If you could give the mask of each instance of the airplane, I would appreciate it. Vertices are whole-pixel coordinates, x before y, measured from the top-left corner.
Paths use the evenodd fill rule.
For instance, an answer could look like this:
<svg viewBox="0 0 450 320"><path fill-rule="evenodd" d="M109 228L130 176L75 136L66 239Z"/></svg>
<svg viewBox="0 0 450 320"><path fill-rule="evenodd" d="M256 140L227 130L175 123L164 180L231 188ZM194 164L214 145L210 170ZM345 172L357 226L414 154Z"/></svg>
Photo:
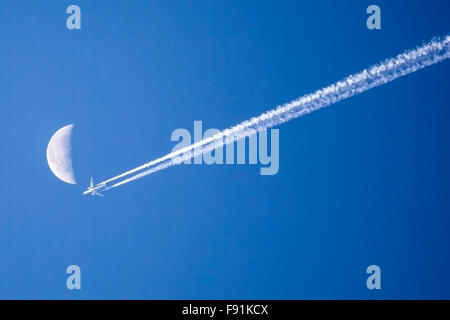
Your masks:
<svg viewBox="0 0 450 320"><path fill-rule="evenodd" d="M98 196L105 197L99 191L106 187L105 183L102 183L96 186L94 186L94 182L92 177L91 176L90 185L86 191L82 193L84 194L83 195L91 194L93 196L97 195Z"/></svg>

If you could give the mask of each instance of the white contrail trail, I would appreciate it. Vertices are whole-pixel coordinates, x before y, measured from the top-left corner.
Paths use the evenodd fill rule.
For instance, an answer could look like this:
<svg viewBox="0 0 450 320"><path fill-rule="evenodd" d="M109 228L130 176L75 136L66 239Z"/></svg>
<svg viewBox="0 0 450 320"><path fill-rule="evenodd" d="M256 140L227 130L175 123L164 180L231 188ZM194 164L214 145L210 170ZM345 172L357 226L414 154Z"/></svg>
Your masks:
<svg viewBox="0 0 450 320"><path fill-rule="evenodd" d="M105 181L99 184L106 184L145 169L148 169L112 185L104 190L108 190L138 179L171 166L182 163L184 160L209 152L214 149L247 137L259 131L273 127L356 95L416 71L450 58L450 35L442 39L435 39L421 46L384 61L360 72L349 76L344 79L310 94L301 97L288 103L281 105L258 116L250 119L191 145L183 148Z"/></svg>

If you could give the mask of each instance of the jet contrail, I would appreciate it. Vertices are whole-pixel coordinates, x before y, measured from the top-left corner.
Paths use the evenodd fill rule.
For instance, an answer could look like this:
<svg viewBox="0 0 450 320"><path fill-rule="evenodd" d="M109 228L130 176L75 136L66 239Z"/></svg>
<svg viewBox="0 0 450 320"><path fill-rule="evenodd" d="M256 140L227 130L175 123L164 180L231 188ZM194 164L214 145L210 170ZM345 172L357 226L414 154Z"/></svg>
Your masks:
<svg viewBox="0 0 450 320"><path fill-rule="evenodd" d="M191 145L170 153L164 156L102 182L97 185L103 185L145 169L148 169L103 189L108 190L138 179L150 174L181 163L187 159L210 152L214 149L247 137L262 130L267 129L336 103L340 101L364 92L375 87L382 85L401 77L450 58L450 35L443 38L437 38L415 49L405 52L362 71L310 94L305 95L288 103L284 104L216 134Z"/></svg>

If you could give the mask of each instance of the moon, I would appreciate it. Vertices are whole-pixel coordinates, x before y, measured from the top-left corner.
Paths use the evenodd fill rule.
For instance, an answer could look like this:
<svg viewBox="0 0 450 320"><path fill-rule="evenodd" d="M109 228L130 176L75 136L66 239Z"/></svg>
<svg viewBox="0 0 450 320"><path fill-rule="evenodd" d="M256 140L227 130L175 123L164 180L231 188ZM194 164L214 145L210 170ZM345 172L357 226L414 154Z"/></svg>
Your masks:
<svg viewBox="0 0 450 320"><path fill-rule="evenodd" d="M54 175L61 180L67 183L72 184L76 184L75 176L72 165L71 148L71 143L72 133L74 125L70 124L59 129L51 138L48 145L47 150L47 161L50 168Z"/></svg>

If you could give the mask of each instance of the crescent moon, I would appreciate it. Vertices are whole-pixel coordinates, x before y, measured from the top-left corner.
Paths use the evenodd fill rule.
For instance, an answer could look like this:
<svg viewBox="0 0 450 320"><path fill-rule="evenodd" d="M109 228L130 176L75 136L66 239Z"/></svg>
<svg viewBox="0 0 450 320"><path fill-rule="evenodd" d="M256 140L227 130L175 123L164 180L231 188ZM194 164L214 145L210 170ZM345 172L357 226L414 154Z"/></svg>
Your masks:
<svg viewBox="0 0 450 320"><path fill-rule="evenodd" d="M59 129L51 138L48 145L47 150L47 161L50 168L54 175L61 180L67 183L72 184L76 184L75 176L72 165L71 148L71 143L72 133L74 125L70 124Z"/></svg>

